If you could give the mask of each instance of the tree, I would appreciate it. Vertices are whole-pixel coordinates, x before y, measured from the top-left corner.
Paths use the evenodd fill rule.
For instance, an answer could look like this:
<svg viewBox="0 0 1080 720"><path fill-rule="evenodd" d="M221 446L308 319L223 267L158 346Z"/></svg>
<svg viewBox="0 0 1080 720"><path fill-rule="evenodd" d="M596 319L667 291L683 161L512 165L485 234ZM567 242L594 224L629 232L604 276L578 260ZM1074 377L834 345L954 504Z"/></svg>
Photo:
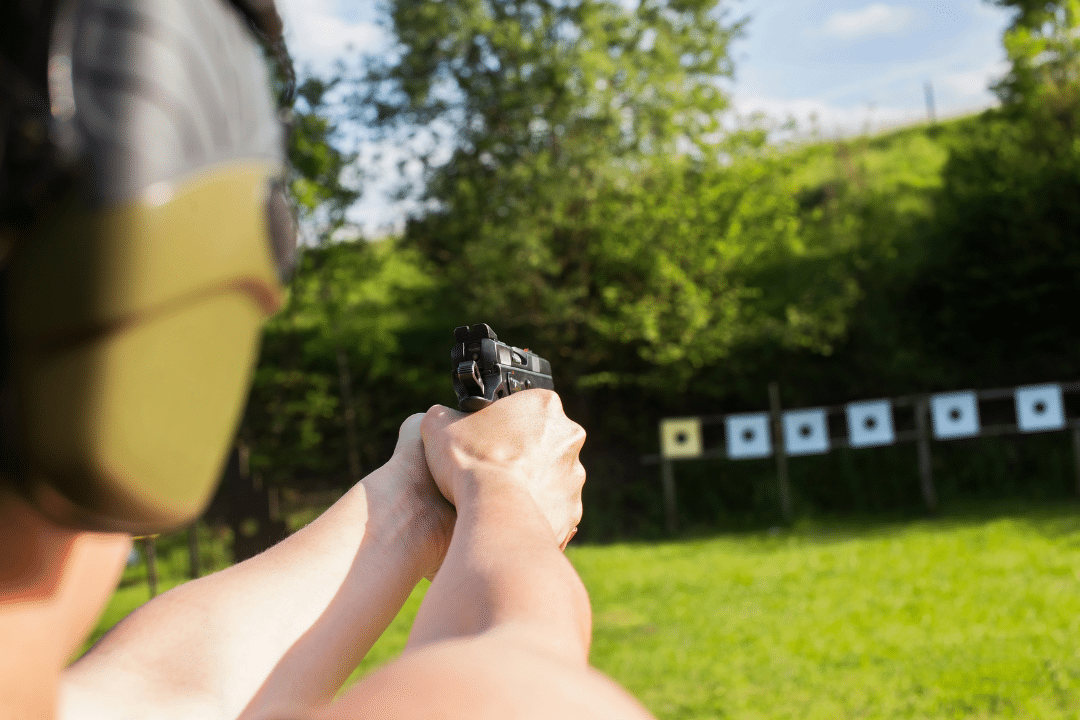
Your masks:
<svg viewBox="0 0 1080 720"><path fill-rule="evenodd" d="M297 102L292 109L288 152L291 170L290 189L298 216L301 246L317 247L329 244L348 224L345 211L361 196L353 172L356 153L347 153L340 148L340 137L328 96L341 81L340 75L329 79L309 75L298 84ZM345 448L350 474L357 480L361 477L351 376L345 351L338 340L336 349L339 401L330 394L327 378L280 357L269 363L263 362L255 375L253 393L242 431L248 442L281 448L283 435L289 430L297 432L300 452L310 452L320 435L314 428L338 409L346 436ZM288 307L270 323L269 335L289 324L298 311L295 285L289 296ZM330 307L332 289L326 273L316 273L322 280L320 289L323 301ZM322 254L316 253L301 264L301 269L318 269ZM338 339L340 322L336 314L330 313L331 338ZM265 464L265 456L256 452L253 465L257 471ZM267 346L274 347L273 338L268 338Z"/></svg>
<svg viewBox="0 0 1080 720"><path fill-rule="evenodd" d="M334 116L339 102L332 96L343 79L340 73L330 78L307 76L299 82L296 93L299 100L292 110L291 132L289 139L289 160L292 171L290 190L298 212L303 242L308 246L325 244L347 225L346 211L361 195L359 183L363 179L356 166L357 154L341 150L339 122Z"/></svg>
<svg viewBox="0 0 1080 720"><path fill-rule="evenodd" d="M554 2L547 0L469 0L417 3L398 0L389 4L391 29L400 44L389 60L375 59L365 77L362 116L377 127L421 129L439 125L450 130L455 163L465 161L485 167L521 167L534 157L546 157L563 169L588 157L622 157L679 152L678 140L704 148L718 129L719 114L728 104L717 82L733 74L727 48L742 23L725 24L718 0L644 0L634 11L609 0ZM436 200L441 188L437 185L427 193ZM445 177L446 163L434 174Z"/></svg>
<svg viewBox="0 0 1080 720"><path fill-rule="evenodd" d="M936 352L966 378L977 372L988 382L1005 383L1057 379L1076 373L1075 353L1080 352L1080 325L1074 314L1060 311L1072 304L1080 289L1080 149L1074 138L1080 129L1080 1L1039 2L1002 0L998 3L1018 10L1003 39L1012 68L996 88L1002 100L1002 109L987 112L969 133L954 139L937 203L936 256L912 292L912 305L923 313L925 329L936 345Z"/></svg>
<svg viewBox="0 0 1080 720"><path fill-rule="evenodd" d="M1053 143L1062 141L1052 135L1059 133L1074 135L1080 128L1080 7L1079 0L1061 0L1034 2L1030 0L996 0L996 4L1016 8L1017 14L1004 36L1003 41L1010 63L1010 72L994 87L1010 116L1048 124L1042 129L1051 133L1047 141Z"/></svg>
<svg viewBox="0 0 1080 720"><path fill-rule="evenodd" d="M391 3L389 16L400 45L397 55L369 69L362 117L390 132L430 127L447 136L451 150L445 163L428 154L423 200L429 211L408 223L405 241L423 252L457 292L462 321L487 320L508 338L553 352L566 380L640 382L641 364L672 364L683 359L679 347L703 363L715 356L705 346L723 351L735 333L729 322L742 292L729 281L714 229L704 231L716 213L700 206L696 190L708 168L718 167L731 144L719 121L728 101L720 83L733 74L727 47L742 25L728 20L717 0L648 0L633 8L605 0L568 2L468 0L450 3Z"/></svg>

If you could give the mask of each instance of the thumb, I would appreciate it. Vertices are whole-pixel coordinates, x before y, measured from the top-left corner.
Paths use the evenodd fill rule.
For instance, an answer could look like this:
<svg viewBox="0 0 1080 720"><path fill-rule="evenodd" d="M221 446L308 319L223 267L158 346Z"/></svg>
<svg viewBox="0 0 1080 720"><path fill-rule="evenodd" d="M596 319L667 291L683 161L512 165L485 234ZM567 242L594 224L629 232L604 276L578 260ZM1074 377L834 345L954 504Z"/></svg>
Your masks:
<svg viewBox="0 0 1080 720"><path fill-rule="evenodd" d="M449 483L450 469L446 463L447 439L444 433L453 423L468 415L440 405L436 405L431 407L423 417L419 427L427 464L440 491L450 503L454 505L454 497Z"/></svg>
<svg viewBox="0 0 1080 720"><path fill-rule="evenodd" d="M395 449L395 453L401 452L415 444L420 438L420 429L425 414L417 413L410 416L401 424Z"/></svg>
<svg viewBox="0 0 1080 720"><path fill-rule="evenodd" d="M446 428L458 420L468 416L468 414L439 405L434 405L423 415L416 415L409 418L418 417L422 418L421 426L420 428L422 437L426 439Z"/></svg>

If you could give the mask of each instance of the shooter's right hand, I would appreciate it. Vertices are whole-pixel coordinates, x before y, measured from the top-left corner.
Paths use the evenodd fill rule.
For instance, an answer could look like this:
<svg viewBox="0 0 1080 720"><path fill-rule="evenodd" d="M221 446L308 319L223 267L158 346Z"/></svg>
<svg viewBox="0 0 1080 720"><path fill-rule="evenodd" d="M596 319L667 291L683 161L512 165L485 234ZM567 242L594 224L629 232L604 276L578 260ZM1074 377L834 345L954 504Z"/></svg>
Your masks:
<svg viewBox="0 0 1080 720"><path fill-rule="evenodd" d="M578 455L585 439L585 430L565 416L558 394L546 390L534 389L513 394L478 412L467 414L436 405L425 414L421 429L428 466L440 491L457 509L459 517L480 508L496 512L500 502L532 501L551 525L554 541L564 547L576 530L582 514L581 491L586 475Z"/></svg>

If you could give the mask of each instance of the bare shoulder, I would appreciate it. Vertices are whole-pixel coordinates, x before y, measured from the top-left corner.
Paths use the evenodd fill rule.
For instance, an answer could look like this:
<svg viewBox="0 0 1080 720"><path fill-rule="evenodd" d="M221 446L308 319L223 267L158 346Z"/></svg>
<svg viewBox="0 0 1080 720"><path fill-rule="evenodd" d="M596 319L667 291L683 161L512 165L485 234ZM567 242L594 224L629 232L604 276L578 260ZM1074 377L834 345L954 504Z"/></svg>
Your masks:
<svg viewBox="0 0 1080 720"><path fill-rule="evenodd" d="M314 714L309 720L362 720L392 717L410 717L467 718L471 720L493 720L570 717L586 720L651 720L652 716L628 693L613 681L591 667L569 663L543 653L515 648L494 647L484 639L474 638L444 642L409 653L362 680L338 701Z"/></svg>

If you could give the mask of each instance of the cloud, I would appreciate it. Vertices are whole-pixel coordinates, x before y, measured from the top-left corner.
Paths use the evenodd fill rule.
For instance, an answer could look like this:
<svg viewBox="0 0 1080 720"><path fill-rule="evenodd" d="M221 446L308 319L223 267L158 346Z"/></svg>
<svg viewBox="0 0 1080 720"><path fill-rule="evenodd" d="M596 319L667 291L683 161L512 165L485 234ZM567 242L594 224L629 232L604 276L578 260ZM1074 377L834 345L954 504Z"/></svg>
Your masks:
<svg viewBox="0 0 1080 720"><path fill-rule="evenodd" d="M991 85L1002 78L1008 72L1010 65L1006 60L995 61L980 68L949 73L942 76L939 83L944 88L961 97L979 97L984 96Z"/></svg>
<svg viewBox="0 0 1080 720"><path fill-rule="evenodd" d="M318 72L327 72L335 60L360 53L377 51L386 47L389 42L387 35L379 26L368 22L349 22L344 19L341 9L334 0L279 0L278 5L285 23L286 41L298 67L310 66Z"/></svg>
<svg viewBox="0 0 1080 720"><path fill-rule="evenodd" d="M851 39L899 33L909 26L915 15L915 11L909 7L900 7L878 3L850 12L839 11L830 16L824 26L824 34L843 39Z"/></svg>

